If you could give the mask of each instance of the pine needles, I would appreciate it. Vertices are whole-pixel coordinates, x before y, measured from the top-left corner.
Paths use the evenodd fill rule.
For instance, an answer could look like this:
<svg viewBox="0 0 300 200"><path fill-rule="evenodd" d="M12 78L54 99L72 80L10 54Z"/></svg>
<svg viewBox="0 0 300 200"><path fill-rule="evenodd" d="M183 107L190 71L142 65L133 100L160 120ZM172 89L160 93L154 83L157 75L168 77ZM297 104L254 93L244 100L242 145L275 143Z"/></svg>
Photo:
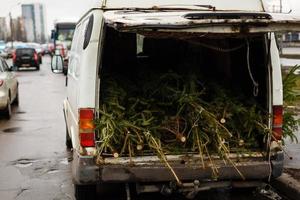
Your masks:
<svg viewBox="0 0 300 200"><path fill-rule="evenodd" d="M284 120L283 127L283 137L285 138L289 138L293 142L298 142L298 140L295 134L296 130L297 131L300 124L300 119L298 119L297 114L294 110L288 108L288 105L292 105L295 101L299 100L300 95L296 93L294 88L297 86L296 83L298 79L298 77L295 73L300 67L300 65L295 65L283 79L283 93L284 107L284 111L283 122Z"/></svg>
<svg viewBox="0 0 300 200"><path fill-rule="evenodd" d="M167 159L166 155L186 154L190 153L199 154L202 168L210 166L214 177L218 177L218 168L215 163L212 155L217 155L227 163L234 166L243 178L243 176L229 156L233 149L240 152L248 151L252 148L258 148L259 144L256 138L264 135L266 131L260 124L265 124L269 116L261 111L255 104L244 104L237 98L232 95L219 85L207 87L193 74L180 75L172 71L165 73L147 74L139 77L134 81L124 80L125 76L114 79L108 76L103 78L102 105L99 111L101 117L95 121L96 129L98 133L98 155L109 155L114 157L125 156L130 157L155 153L172 173L180 185L180 181Z"/></svg>

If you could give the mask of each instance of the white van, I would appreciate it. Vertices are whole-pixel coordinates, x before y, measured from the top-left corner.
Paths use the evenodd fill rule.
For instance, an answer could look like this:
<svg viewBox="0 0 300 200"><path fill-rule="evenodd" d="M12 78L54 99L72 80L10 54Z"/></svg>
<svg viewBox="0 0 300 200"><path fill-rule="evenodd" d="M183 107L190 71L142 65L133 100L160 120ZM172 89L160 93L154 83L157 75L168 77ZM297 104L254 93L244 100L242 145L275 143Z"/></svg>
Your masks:
<svg viewBox="0 0 300 200"><path fill-rule="evenodd" d="M99 6L92 9L85 14L77 24L71 48L67 81L67 96L63 107L66 123L66 143L69 148L73 148L73 154L72 173L75 186L75 195L77 199L92 199L95 191L102 191L107 186L112 187L122 183L125 187L128 195L129 186L134 185L138 193L158 191L169 193L175 190L180 191L191 191L190 195L195 194L199 191L208 188L235 186L242 187L256 186L257 181L262 181L280 176L283 169L283 154L274 140L280 141L282 133L282 110L283 100L280 61L274 32L291 31L300 31L300 18L293 17L288 14L267 13L261 0L246 0L242 1L234 0L188 0L183 2L179 0L150 0L146 1L106 0L99 2ZM169 183L174 181L174 177L155 155L115 158L111 155L98 156L96 145L102 142L97 140L93 122L97 118L102 115L98 113L101 102L103 86L101 82L104 73L110 73L111 76L118 75L134 76L140 66L167 71L169 66L176 66L180 70L190 70L200 66L206 78L210 78L230 86L234 90L255 99L255 102L268 111L273 118L268 121L269 127L273 129L274 135L266 140L261 139L261 148L265 148L265 154L261 154L254 151L243 157L237 165L245 180L241 182L241 177L234 167L220 162L217 167L219 171L218 184L211 178L211 168L201 169L195 165L189 165L183 161L183 155L171 155L167 156L178 176L185 183L179 188L171 187ZM191 154L188 160L192 160L198 156ZM57 71L54 61L51 69ZM236 156L233 152L232 157Z"/></svg>

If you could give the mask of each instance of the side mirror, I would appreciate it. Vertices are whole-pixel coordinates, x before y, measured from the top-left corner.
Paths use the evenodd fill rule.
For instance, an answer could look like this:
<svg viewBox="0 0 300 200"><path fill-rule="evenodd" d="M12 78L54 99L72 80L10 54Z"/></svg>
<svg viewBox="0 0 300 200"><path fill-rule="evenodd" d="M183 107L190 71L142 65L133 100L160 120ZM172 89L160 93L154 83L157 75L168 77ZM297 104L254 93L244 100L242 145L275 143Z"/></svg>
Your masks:
<svg viewBox="0 0 300 200"><path fill-rule="evenodd" d="M63 73L63 59L61 55L55 55L52 57L51 64L51 69L53 73Z"/></svg>

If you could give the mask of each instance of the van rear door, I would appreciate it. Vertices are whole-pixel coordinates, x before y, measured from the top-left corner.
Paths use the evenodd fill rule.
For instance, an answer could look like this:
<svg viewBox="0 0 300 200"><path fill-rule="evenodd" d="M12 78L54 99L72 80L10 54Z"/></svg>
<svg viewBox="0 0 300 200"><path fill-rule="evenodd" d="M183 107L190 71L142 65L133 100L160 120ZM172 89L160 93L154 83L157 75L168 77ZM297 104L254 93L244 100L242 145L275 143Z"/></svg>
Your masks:
<svg viewBox="0 0 300 200"><path fill-rule="evenodd" d="M107 25L121 31L136 29L156 29L159 31L166 31L172 29L172 31L187 31L203 33L226 33L230 34L235 33L250 33L273 32L285 32L289 31L291 32L300 30L300 16L296 16L289 14L259 12L231 11L176 11L172 12L142 11L132 11L107 11L104 15L105 21Z"/></svg>

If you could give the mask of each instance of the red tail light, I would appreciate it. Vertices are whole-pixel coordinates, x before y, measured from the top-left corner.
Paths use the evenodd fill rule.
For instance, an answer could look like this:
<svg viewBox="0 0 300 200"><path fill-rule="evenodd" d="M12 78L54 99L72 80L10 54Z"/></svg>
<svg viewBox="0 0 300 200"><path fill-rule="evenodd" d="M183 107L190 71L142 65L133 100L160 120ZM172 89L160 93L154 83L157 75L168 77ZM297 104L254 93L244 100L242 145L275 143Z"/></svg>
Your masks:
<svg viewBox="0 0 300 200"><path fill-rule="evenodd" d="M80 143L82 147L94 147L95 145L95 135L94 116L94 110L92 109L79 109L79 127Z"/></svg>
<svg viewBox="0 0 300 200"><path fill-rule="evenodd" d="M4 83L4 81L2 80L0 80L0 88Z"/></svg>
<svg viewBox="0 0 300 200"><path fill-rule="evenodd" d="M12 56L13 62L16 62L16 51L13 51Z"/></svg>
<svg viewBox="0 0 300 200"><path fill-rule="evenodd" d="M273 140L281 140L282 138L282 133L283 117L283 106L279 105L280 106L273 106L273 124L272 128L273 132Z"/></svg>
<svg viewBox="0 0 300 200"><path fill-rule="evenodd" d="M38 54L36 53L34 53L34 59L37 63L38 59Z"/></svg>

